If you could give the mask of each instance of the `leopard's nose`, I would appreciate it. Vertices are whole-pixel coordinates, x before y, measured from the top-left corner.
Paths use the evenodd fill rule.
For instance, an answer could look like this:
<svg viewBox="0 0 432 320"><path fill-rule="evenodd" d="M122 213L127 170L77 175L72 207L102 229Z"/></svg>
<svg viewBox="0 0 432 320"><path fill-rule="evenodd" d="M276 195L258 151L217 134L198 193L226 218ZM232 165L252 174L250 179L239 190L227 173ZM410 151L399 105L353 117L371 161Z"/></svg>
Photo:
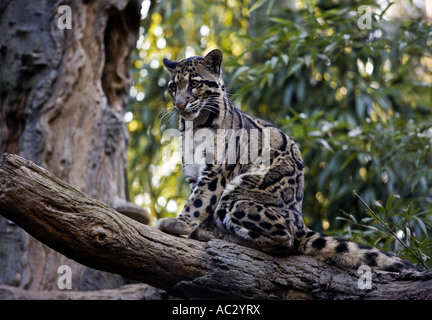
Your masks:
<svg viewBox="0 0 432 320"><path fill-rule="evenodd" d="M186 105L186 103L182 103L184 102L180 103L179 103L175 105L177 109L178 109L182 111L185 109Z"/></svg>
<svg viewBox="0 0 432 320"><path fill-rule="evenodd" d="M187 100L185 96L181 94L179 94L175 96L173 103L177 111L182 111L186 108L187 102Z"/></svg>

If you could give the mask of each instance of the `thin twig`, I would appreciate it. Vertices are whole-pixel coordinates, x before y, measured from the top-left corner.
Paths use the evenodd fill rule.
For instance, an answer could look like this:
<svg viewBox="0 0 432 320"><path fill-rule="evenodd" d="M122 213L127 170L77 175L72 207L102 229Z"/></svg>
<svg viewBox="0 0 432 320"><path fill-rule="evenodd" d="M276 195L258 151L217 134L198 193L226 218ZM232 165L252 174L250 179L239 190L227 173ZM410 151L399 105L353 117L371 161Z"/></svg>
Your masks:
<svg viewBox="0 0 432 320"><path fill-rule="evenodd" d="M376 220L385 228L387 232L391 234L404 248L418 260L423 267L427 270L429 269L421 257L418 256L416 252L412 251L412 250L405 242L401 240L393 230L389 227L387 223L378 216L368 205L358 194L354 189L353 193L363 204L373 217Z"/></svg>

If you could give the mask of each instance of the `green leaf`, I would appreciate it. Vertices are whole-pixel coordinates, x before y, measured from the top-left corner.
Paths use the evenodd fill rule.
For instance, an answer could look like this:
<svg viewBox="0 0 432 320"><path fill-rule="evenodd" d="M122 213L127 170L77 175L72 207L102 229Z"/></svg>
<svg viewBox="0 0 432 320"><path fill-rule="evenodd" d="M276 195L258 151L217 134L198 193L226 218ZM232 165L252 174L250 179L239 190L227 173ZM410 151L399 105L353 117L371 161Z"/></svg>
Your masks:
<svg viewBox="0 0 432 320"><path fill-rule="evenodd" d="M298 71L299 71L303 64L299 62L297 62L293 63L290 67L288 72L288 76L289 76L297 72Z"/></svg>
<svg viewBox="0 0 432 320"><path fill-rule="evenodd" d="M334 150L326 140L320 138L319 140L318 138L318 142L320 142L325 148L331 152L334 152Z"/></svg>
<svg viewBox="0 0 432 320"><path fill-rule="evenodd" d="M322 60L323 60L325 65L328 66L332 65L331 64L331 60L327 55L319 53L317 53L316 56Z"/></svg>
<svg viewBox="0 0 432 320"><path fill-rule="evenodd" d="M412 217L414 218L422 231L425 236L427 236L428 235L427 228L423 220L416 216Z"/></svg>
<svg viewBox="0 0 432 320"><path fill-rule="evenodd" d="M393 203L396 198L399 199L400 197L399 195L391 194L388 198L386 203L386 207L385 207L388 212L390 212L392 209Z"/></svg>
<svg viewBox="0 0 432 320"><path fill-rule="evenodd" d="M325 47L324 52L327 53L331 52L332 51L336 48L339 48L340 46L339 42L335 42L337 41L333 42L332 42Z"/></svg>
<svg viewBox="0 0 432 320"><path fill-rule="evenodd" d="M395 2L389 2L389 3L385 9L380 13L379 17L380 21L384 15L387 11L394 3Z"/></svg>
<svg viewBox="0 0 432 320"><path fill-rule="evenodd" d="M249 11L252 12L256 10L266 3L268 1L266 0L259 0L255 2L251 7Z"/></svg>
<svg viewBox="0 0 432 320"><path fill-rule="evenodd" d="M250 69L250 67L248 66L242 66L240 67L236 70L232 76L234 78L236 78L242 74Z"/></svg>
<svg viewBox="0 0 432 320"><path fill-rule="evenodd" d="M341 167L341 171L345 170L348 165L356 158L357 158L358 153L356 152L355 152L351 154L344 162Z"/></svg>
<svg viewBox="0 0 432 320"><path fill-rule="evenodd" d="M269 20L278 24L280 24L287 27L295 27L295 24L291 21L287 19L276 17L270 17Z"/></svg>
<svg viewBox="0 0 432 320"><path fill-rule="evenodd" d="M275 0L270 0L269 3L266 13L268 15L270 14L271 10L273 7Z"/></svg>

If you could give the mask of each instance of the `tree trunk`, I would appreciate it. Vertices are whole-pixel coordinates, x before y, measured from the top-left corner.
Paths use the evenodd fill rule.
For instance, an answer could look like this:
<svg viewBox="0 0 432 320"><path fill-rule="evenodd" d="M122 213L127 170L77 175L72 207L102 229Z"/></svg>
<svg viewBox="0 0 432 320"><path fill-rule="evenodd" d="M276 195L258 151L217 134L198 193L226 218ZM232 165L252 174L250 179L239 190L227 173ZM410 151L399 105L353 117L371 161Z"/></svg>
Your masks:
<svg viewBox="0 0 432 320"><path fill-rule="evenodd" d="M0 75L1 138L0 155L5 152L18 154L45 168L79 190L114 207L128 207L125 192L125 158L128 138L123 119L130 83L130 54L136 44L140 20L140 0L98 1L52 1L0 0ZM57 267L64 264L70 265L78 276L73 286L77 289L113 288L125 283L125 279L86 268L49 249L6 220L0 218L0 283L37 290L57 288Z"/></svg>
<svg viewBox="0 0 432 320"><path fill-rule="evenodd" d="M15 222L36 238L69 257L91 267L120 274L165 290L170 294L183 298L240 299L248 298L261 299L432 299L432 271L401 274L375 271L370 274L370 288L359 285L362 274L358 274L356 270L344 269L317 261L313 256L274 257L256 250L220 240L213 240L206 243L165 234L156 229L137 222L120 214L103 203L78 191L40 167L15 155L5 155L0 167L0 211L3 216Z"/></svg>

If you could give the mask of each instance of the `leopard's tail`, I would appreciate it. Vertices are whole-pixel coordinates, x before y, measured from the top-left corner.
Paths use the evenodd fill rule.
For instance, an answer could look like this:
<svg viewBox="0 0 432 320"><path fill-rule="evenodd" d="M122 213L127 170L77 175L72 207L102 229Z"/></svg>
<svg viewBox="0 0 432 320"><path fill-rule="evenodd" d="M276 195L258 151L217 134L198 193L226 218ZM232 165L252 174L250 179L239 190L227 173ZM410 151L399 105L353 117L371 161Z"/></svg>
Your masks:
<svg viewBox="0 0 432 320"><path fill-rule="evenodd" d="M375 248L370 247L350 241L322 234L308 229L301 237L298 237L297 250L301 253L314 256L320 260L336 264L343 267L358 268L362 265L366 265L374 269L393 272L420 271L417 267L409 262L403 260L390 253L385 252Z"/></svg>

